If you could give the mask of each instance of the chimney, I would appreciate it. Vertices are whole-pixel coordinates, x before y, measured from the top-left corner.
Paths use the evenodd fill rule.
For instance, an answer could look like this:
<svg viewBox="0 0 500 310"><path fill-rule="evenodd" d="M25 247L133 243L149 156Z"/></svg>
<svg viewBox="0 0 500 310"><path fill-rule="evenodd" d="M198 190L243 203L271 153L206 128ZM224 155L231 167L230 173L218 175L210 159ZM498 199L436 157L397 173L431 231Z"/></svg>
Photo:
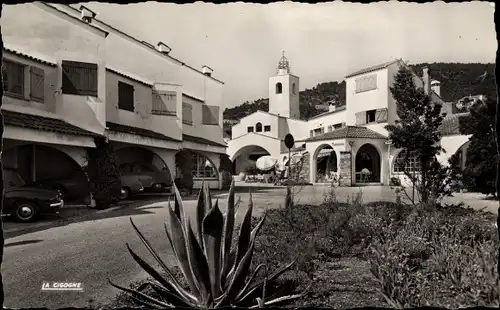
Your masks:
<svg viewBox="0 0 500 310"><path fill-rule="evenodd" d="M440 95L440 82L436 80L432 80L431 83L431 87L432 91L438 95L439 97Z"/></svg>
<svg viewBox="0 0 500 310"><path fill-rule="evenodd" d="M424 67L423 70L423 76L424 90L426 94L430 94L430 86L429 73L429 69L426 67Z"/></svg>
<svg viewBox="0 0 500 310"><path fill-rule="evenodd" d="M95 18L96 15L97 14L86 7L82 5L80 7L81 15L81 19L85 22L89 23L91 22L93 18Z"/></svg>
<svg viewBox="0 0 500 310"><path fill-rule="evenodd" d="M213 71L213 69L205 65L202 68L202 73L208 76L211 76Z"/></svg>
<svg viewBox="0 0 500 310"><path fill-rule="evenodd" d="M171 51L172 49L168 46L162 42L161 41L157 43L157 50L162 53L168 55Z"/></svg>

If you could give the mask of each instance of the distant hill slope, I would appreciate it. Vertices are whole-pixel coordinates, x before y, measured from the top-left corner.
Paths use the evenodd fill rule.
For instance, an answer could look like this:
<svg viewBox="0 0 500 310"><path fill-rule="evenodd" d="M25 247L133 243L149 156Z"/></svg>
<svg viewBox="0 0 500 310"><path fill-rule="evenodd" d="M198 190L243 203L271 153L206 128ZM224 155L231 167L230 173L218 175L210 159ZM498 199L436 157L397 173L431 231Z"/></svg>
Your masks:
<svg viewBox="0 0 500 310"><path fill-rule="evenodd" d="M483 94L489 97L496 96L495 64L466 63L421 63L423 64L410 65L417 74L422 75L422 68L427 65L432 79L440 80L441 84L441 96L444 101L454 101L469 95ZM340 83L336 82L325 82L317 84L314 88L300 91L300 109L301 119L305 120L324 112L315 108L316 105L323 104L331 100L335 100L340 105L345 104L346 100L346 95L345 80ZM231 108L226 108L223 114L225 119L238 120L258 110L269 111L269 102L267 98L262 98L251 102L246 102L241 105Z"/></svg>

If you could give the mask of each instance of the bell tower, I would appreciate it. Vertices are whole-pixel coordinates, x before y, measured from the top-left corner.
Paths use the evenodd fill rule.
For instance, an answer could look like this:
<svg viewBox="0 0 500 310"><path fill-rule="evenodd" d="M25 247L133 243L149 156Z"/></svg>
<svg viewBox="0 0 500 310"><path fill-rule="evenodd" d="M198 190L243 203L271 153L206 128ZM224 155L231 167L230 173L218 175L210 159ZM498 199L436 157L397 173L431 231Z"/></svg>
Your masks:
<svg viewBox="0 0 500 310"><path fill-rule="evenodd" d="M291 75L290 64L283 51L282 56L278 64L276 75L269 78L269 113L276 114L287 118L300 119L299 102L299 77Z"/></svg>

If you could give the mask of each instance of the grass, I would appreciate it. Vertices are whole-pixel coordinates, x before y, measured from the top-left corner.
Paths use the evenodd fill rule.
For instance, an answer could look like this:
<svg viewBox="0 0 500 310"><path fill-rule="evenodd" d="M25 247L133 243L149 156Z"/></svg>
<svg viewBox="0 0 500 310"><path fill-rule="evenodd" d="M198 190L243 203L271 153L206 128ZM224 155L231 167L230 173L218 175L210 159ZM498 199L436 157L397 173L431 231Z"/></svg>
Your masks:
<svg viewBox="0 0 500 310"><path fill-rule="evenodd" d="M395 203L379 202L364 204L360 194L347 203L338 203L335 198L335 191L330 191L325 197L325 202L319 206L297 205L292 209L272 209L267 212L267 219L257 239L253 268L264 262L272 272L297 254L299 259L293 270L283 274L280 284L289 293L300 292L310 285L308 293L301 299L287 306L294 307L308 306L336 308L375 307L422 307L427 306L442 307L499 306L500 290L496 268L498 257L498 234L494 225L497 217L490 213L464 208L460 206L440 207L411 207ZM110 307L138 306L131 299L121 293ZM137 288L142 283L134 283L130 287ZM253 226L259 220L254 217ZM174 269L180 277L179 269Z"/></svg>

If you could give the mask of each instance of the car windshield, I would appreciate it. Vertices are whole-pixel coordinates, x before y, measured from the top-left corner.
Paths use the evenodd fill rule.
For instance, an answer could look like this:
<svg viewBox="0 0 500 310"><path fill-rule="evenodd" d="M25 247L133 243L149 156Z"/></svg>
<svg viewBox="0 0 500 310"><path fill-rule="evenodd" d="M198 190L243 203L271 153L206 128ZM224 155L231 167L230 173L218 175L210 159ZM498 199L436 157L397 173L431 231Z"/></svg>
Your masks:
<svg viewBox="0 0 500 310"><path fill-rule="evenodd" d="M11 187L21 187L25 185L26 183L22 178L16 171L8 169L4 171L4 175L5 179L7 185Z"/></svg>

